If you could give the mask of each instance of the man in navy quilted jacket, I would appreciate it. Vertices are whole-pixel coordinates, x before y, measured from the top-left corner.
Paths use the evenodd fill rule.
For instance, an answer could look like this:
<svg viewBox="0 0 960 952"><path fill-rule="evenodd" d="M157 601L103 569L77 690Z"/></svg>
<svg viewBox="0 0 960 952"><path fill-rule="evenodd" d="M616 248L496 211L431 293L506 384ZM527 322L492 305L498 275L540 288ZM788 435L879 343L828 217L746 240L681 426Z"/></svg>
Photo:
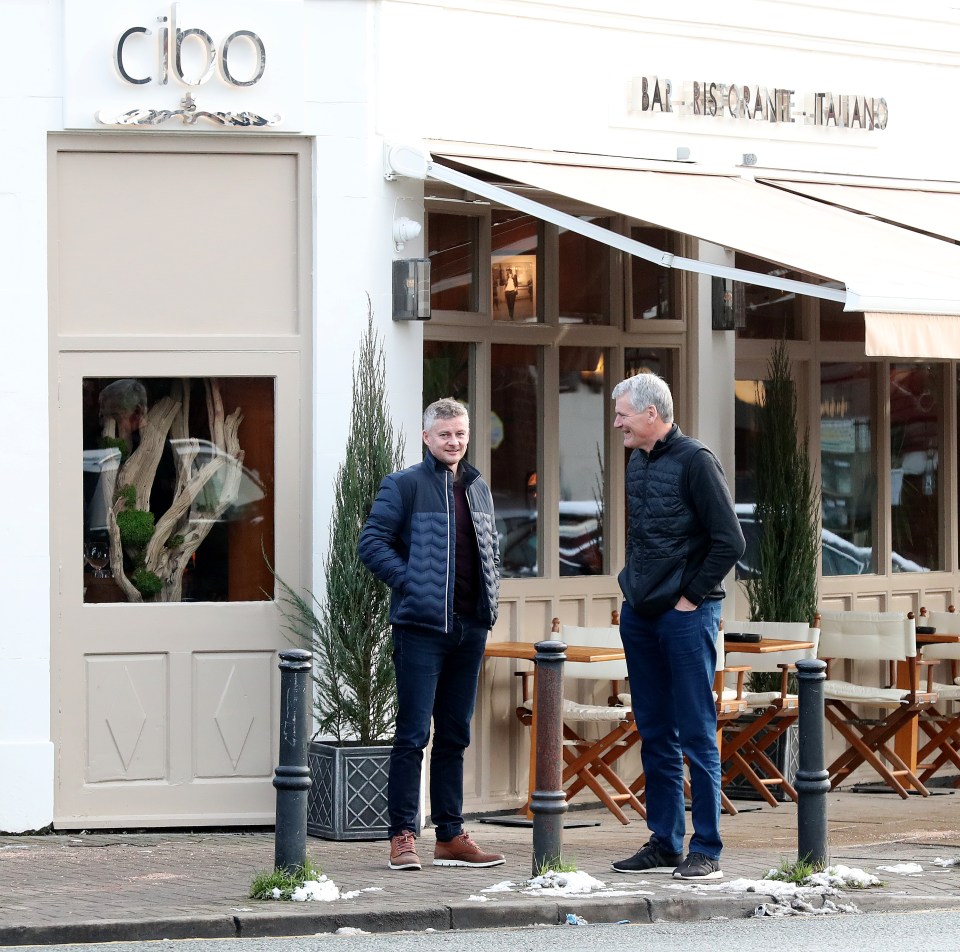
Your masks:
<svg viewBox="0 0 960 952"><path fill-rule="evenodd" d="M619 626L627 663L632 707L641 743L641 757L646 779L647 824L652 838L632 857L612 863L613 870L632 874L665 868L682 880L720 879L720 766L716 735L716 708L713 692L723 579L744 552L744 539L720 463L706 446L681 432L673 418L673 399L667 383L655 374L640 373L614 386L615 427L623 433L623 446L632 450L626 476L628 510L626 558L619 580L624 597ZM683 780L685 756L690 768L692 834L686 858L683 854L685 823Z"/></svg>
<svg viewBox="0 0 960 952"><path fill-rule="evenodd" d="M436 837L433 865L487 867L504 863L504 855L482 851L463 829L463 767L487 635L497 619L499 592L499 549L491 492L477 469L464 460L470 436L466 406L447 397L429 405L423 415L423 439L427 449L422 462L384 478L359 540L358 555L367 568L391 588L391 620L398 695L396 734L391 754L388 787L390 869L421 870L415 839L423 752L429 740L432 719L434 730L430 767L430 806Z"/></svg>

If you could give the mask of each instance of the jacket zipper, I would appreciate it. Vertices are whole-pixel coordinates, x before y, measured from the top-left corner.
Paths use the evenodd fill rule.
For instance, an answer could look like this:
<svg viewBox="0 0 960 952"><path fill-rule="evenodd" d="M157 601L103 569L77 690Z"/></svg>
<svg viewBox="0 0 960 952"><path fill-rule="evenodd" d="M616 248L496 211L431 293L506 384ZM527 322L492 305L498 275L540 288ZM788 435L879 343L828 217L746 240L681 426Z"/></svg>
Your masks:
<svg viewBox="0 0 960 952"><path fill-rule="evenodd" d="M452 482L448 484L447 479L452 480L453 475L448 469L445 475L445 500L447 520L447 544L445 594L444 605L445 631L450 631L449 611L450 597L451 553L451 523L450 502L452 494Z"/></svg>

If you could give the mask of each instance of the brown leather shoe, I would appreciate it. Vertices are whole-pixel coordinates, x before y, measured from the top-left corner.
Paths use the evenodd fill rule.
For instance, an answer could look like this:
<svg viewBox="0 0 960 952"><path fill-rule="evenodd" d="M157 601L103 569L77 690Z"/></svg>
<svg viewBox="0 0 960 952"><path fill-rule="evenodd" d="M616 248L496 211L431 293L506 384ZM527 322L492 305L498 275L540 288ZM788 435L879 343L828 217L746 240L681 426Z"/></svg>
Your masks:
<svg viewBox="0 0 960 952"><path fill-rule="evenodd" d="M488 867L503 864L505 860L504 855L497 853L489 853L482 851L465 831L458 836L447 842L436 842L433 864L437 866Z"/></svg>
<svg viewBox="0 0 960 952"><path fill-rule="evenodd" d="M395 870L418 870L422 869L420 860L416 852L414 833L406 830L390 838L391 849L390 853L389 868Z"/></svg>

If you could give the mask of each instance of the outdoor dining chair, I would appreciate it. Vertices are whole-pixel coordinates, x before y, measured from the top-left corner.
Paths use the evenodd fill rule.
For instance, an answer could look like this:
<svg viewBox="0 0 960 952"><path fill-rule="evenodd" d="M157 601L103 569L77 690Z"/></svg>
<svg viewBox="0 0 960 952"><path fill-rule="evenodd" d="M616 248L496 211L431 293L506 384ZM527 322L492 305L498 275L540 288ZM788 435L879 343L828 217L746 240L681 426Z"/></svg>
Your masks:
<svg viewBox="0 0 960 952"><path fill-rule="evenodd" d="M911 728L923 711L931 707L936 700L936 693L921 690L913 613L821 610L819 655L828 665L824 691L826 720L844 737L848 747L827 767L831 788L835 789L863 764L869 765L891 789L907 799L909 786L925 797L929 793L912 768L896 751L894 744L897 733ZM859 680L845 680L835 677L834 670L839 659L860 662L876 661L881 668L889 664L894 685L903 665L908 677L900 679L910 687L882 687Z"/></svg>
<svg viewBox="0 0 960 952"><path fill-rule="evenodd" d="M951 765L960 771L960 710L956 702L960 701L960 616L952 604L947 611L928 611L921 607L918 628L918 637L921 627L935 629L932 633L941 636L955 636L957 641L925 644L920 649L922 659L932 663L927 690L937 693L937 703L921 711L919 726L928 739L919 746L917 755L920 780L925 784L944 766ZM934 681L934 672L940 664L946 665L948 680ZM960 777L956 777L953 786L960 786Z"/></svg>
<svg viewBox="0 0 960 952"><path fill-rule="evenodd" d="M609 695L604 703L583 703L564 696L562 703L564 769L562 775L562 785L568 801L586 787L625 825L630 822L622 807L627 805L644 819L647 813L640 801L612 766L635 742L635 729L629 708L616 702L616 697L627 676L626 661L621 659L595 662L564 662L565 695L572 692L573 682L582 681L605 684ZM553 619L551 637L572 646L623 648L619 631L619 613L613 611L610 626L585 626L561 625L558 618ZM531 672L518 672L523 684L522 701L516 712L522 723L531 726L533 705L530 687ZM598 726L599 736L587 736L594 734Z"/></svg>
<svg viewBox="0 0 960 952"><path fill-rule="evenodd" d="M749 712L725 723L721 754L723 766L722 784L728 786L742 776L768 804L775 807L779 803L769 788L778 787L796 803L797 791L774 760L775 746L799 716L799 698L789 691L790 677L798 660L816 658L820 629L803 622L766 622L723 620L723 631L758 634L763 638L797 642L812 643L812 647L755 653L737 652L736 647L727 641L726 665L733 667L747 665L751 667L751 678L743 697ZM759 690L752 675L756 673L766 674L771 682L768 690Z"/></svg>

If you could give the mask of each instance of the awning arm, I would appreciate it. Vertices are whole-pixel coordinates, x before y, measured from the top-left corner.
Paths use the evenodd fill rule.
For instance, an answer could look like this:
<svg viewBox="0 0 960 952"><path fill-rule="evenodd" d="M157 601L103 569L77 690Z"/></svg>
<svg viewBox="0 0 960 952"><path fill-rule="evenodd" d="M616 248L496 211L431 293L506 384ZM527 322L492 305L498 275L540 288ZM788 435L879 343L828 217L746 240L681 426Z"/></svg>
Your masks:
<svg viewBox="0 0 960 952"><path fill-rule="evenodd" d="M823 285L812 284L674 255L619 234L487 182L454 170L435 161L430 157L426 164L426 176L441 181L543 220L666 268L672 268L719 277L842 303L846 300L846 291Z"/></svg>

